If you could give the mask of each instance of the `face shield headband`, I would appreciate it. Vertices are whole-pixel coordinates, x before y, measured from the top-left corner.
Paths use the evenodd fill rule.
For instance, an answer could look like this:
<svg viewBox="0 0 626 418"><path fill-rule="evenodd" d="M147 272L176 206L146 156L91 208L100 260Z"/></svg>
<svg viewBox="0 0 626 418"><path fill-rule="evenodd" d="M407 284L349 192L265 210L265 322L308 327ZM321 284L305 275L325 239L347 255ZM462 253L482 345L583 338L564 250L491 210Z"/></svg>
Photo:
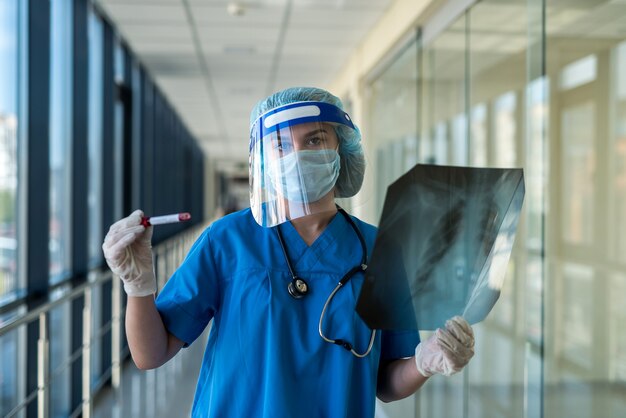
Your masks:
<svg viewBox="0 0 626 418"><path fill-rule="evenodd" d="M260 116L251 126L249 160L250 196L251 208L255 219L261 226L271 227L290 220L320 212L334 206L331 194L338 178L341 167L339 151L341 140L334 126L343 125L356 130L348 114L338 107L324 102L308 101L287 104L271 110Z"/></svg>
<svg viewBox="0 0 626 418"><path fill-rule="evenodd" d="M250 131L250 142L249 151L251 151L262 138L289 126L312 122L325 122L343 124L355 130L357 130L348 114L338 107L324 102L307 101L287 104L273 109L260 116L253 124Z"/></svg>

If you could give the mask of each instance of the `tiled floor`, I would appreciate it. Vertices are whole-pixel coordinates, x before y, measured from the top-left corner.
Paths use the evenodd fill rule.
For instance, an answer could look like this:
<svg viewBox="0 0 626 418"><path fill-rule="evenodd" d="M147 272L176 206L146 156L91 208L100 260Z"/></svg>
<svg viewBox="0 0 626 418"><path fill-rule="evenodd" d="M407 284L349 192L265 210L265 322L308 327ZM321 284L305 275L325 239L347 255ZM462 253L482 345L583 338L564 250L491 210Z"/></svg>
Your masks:
<svg viewBox="0 0 626 418"><path fill-rule="evenodd" d="M93 414L94 418L168 418L189 417L207 335L203 335L189 347L184 349L165 365L156 370L142 371L136 368L132 361L127 361L124 366L121 385L117 393L108 387L94 401Z"/></svg>
<svg viewBox="0 0 626 418"><path fill-rule="evenodd" d="M110 389L105 389L94 402L93 417L98 418L170 418L189 417L208 330L192 346L183 350L171 361L157 370L139 371L130 360L125 363L121 386L117 393ZM544 417L575 417L622 418L626 409L626 387L617 384L589 383L577 384L546 385L543 395ZM462 375L451 378L435 377L416 396L388 404L377 403L376 418L435 417L462 416ZM480 385L472 384L470 388L467 417L506 417L510 418L534 416L540 416L541 405L537 399L529 399L529 411L524 410L524 385ZM451 415L450 410L459 412Z"/></svg>

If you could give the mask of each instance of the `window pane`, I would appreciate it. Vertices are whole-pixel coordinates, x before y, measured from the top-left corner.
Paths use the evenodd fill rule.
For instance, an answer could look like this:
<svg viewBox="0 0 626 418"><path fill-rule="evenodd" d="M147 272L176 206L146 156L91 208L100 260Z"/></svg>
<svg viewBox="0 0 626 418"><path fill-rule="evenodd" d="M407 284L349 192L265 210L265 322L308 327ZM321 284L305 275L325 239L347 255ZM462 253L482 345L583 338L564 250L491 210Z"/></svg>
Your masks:
<svg viewBox="0 0 626 418"><path fill-rule="evenodd" d="M572 89L595 80L597 73L597 57L594 55L590 55L572 63L563 68L560 75L560 89L565 90Z"/></svg>
<svg viewBox="0 0 626 418"><path fill-rule="evenodd" d="M371 84L370 119L372 132L367 139L366 150L376 150L376 203L376 222L381 214L387 188L390 184L403 174L417 162L417 56L417 42L414 41L407 45L406 49L391 66L387 69Z"/></svg>
<svg viewBox="0 0 626 418"><path fill-rule="evenodd" d="M495 99L494 103L493 116L494 156L493 161L495 166L500 167L518 167L517 154L517 131L516 96L515 92L508 92Z"/></svg>
<svg viewBox="0 0 626 418"><path fill-rule="evenodd" d="M626 205L626 41L622 41L615 49L612 54L613 67L612 76L615 87L611 105L615 116L610 122L611 126L610 131L610 152L611 158L610 167L610 177L613 193L609 193L611 216L611 227L608 232L612 235L610 253L613 260L621 262L622 266L626 265L626 261L623 256L626 252ZM626 367L626 363L622 366Z"/></svg>
<svg viewBox="0 0 626 418"><path fill-rule="evenodd" d="M524 72L527 49L527 1L523 0L503 2L499 0L485 0L476 4L469 12L468 22L469 60L469 101L472 118L470 136L470 153L473 163L485 167L519 167L516 150L521 139L516 136L517 128L521 123L521 112L516 112L516 98L524 92L526 81ZM524 398L527 394L527 384L541 382L538 378L525 373L528 369L528 359L525 347L532 347L529 342L535 340L529 333L540 335L540 330L529 328L524 322L524 316L537 317L541 312L519 306L524 301L540 304L540 299L525 299L524 289L531 279L540 280L533 285L541 285L541 273L531 254L524 254L524 234L518 231L514 248L509 262L500 297L493 310L483 322L475 326L476 336L476 358L469 368L468 417L496 417L519 418L533 416L524 414ZM536 274L531 276L526 272L530 269Z"/></svg>
<svg viewBox="0 0 626 418"><path fill-rule="evenodd" d="M21 326L16 329L9 332L0 337L0 416L5 416L17 406L21 402L24 397L24 383L26 375L24 350L25 342L25 326ZM23 315L25 312L25 308L22 307L10 313L0 315L0 324L8 322L18 315ZM18 413L18 417L23 416Z"/></svg>
<svg viewBox="0 0 626 418"><path fill-rule="evenodd" d="M596 159L593 134L596 129L595 118L595 106L593 102L588 102L579 105L563 107L561 111L561 143L565 145L562 150L561 161L562 172L561 176L562 182L561 192L563 205L563 213L561 219L561 230L564 239L573 244L591 244L593 237L593 222L587 221L593 218L594 200L594 181L596 165Z"/></svg>
<svg viewBox="0 0 626 418"><path fill-rule="evenodd" d="M420 162L440 165L453 164L466 165L469 158L467 141L468 137L468 131L466 110L466 19L464 14L429 44L424 46L422 54L421 82L423 97L421 101L421 127Z"/></svg>
<svg viewBox="0 0 626 418"><path fill-rule="evenodd" d="M525 203L527 214L527 247L538 252L543 246L543 222L544 210L543 205L544 183L549 171L544 162L545 158L544 151L545 126L547 122L547 92L550 88L549 80L545 78L538 78L529 82L525 90L525 105L527 132L526 136L528 144L528 155L534 156L526 160L525 169L526 194Z"/></svg>
<svg viewBox="0 0 626 418"><path fill-rule="evenodd" d="M546 331L544 370L545 374L545 416L626 416L626 362L623 320L626 314L624 299L624 235L626 220L624 201L626 194L625 170L626 162L626 90L624 86L626 79L626 36L622 17L626 15L626 3L603 0L571 3L548 0L546 11L546 73L552 77L549 103L551 175L546 177L546 188L550 193L549 209L545 215L547 267L545 315Z"/></svg>
<svg viewBox="0 0 626 418"><path fill-rule="evenodd" d="M113 156L115 169L113 186L114 194L114 219L119 219L129 214L123 214L123 198L124 186L123 182L124 170L124 156L123 151L125 126L124 125L124 103L119 94L116 97L114 108L114 141ZM122 47L119 40L116 37L114 45L114 76L116 85L124 85L124 56Z"/></svg>
<svg viewBox="0 0 626 418"><path fill-rule="evenodd" d="M93 336L91 350L91 364L90 368L91 372L91 376L90 380L92 389L98 385L103 377L102 356L103 341L102 334L102 329L103 293L101 284L92 288L90 303L92 307L91 330Z"/></svg>
<svg viewBox="0 0 626 418"><path fill-rule="evenodd" d="M49 157L50 171L50 239L49 243L50 261L50 275L51 281L58 281L69 268L71 191L70 186L71 182L70 175L71 159L70 154L72 131L71 127L72 105L71 95L72 91L72 13L70 0L51 0L50 5L51 20L50 35L50 149Z"/></svg>
<svg viewBox="0 0 626 418"><path fill-rule="evenodd" d="M50 358L49 356L50 407L51 417L67 417L70 413L70 379L71 365L68 361L70 357L70 332L72 320L70 314L70 302L66 302L51 310L49 314L49 341ZM58 298L66 294L68 288L55 291L51 298Z"/></svg>
<svg viewBox="0 0 626 418"><path fill-rule="evenodd" d="M440 34L430 43L423 46L420 73L422 97L420 101L421 122L420 131L420 162L429 164L450 165L466 165L469 159L468 137L469 135L466 96L467 19L465 13ZM464 416L464 378L462 374L450 377L434 376L417 394L416 410L419 417L441 417ZM430 336L424 333L421 338Z"/></svg>
<svg viewBox="0 0 626 418"><path fill-rule="evenodd" d="M470 140L471 144L469 152L470 156L470 165L477 167L485 167L487 163L487 139L487 106L483 103L478 103L472 107L471 112Z"/></svg>
<svg viewBox="0 0 626 418"><path fill-rule="evenodd" d="M609 301L611 309L610 314L611 322L607 332L611 335L610 342L609 352L615 353L610 362L609 368L614 376L612 378L617 381L626 382L626 334L623 330L623 324L626 323L626 311L623 307L623 297L626 293L626 274L622 273L613 273L611 280L611 295Z"/></svg>
<svg viewBox="0 0 626 418"><path fill-rule="evenodd" d="M17 139L18 119L17 113L18 99L18 22L18 1L14 0L0 1L0 172L0 299L7 293L17 289L17 237L16 232L17 218L18 155L17 151L18 143Z"/></svg>
<svg viewBox="0 0 626 418"><path fill-rule="evenodd" d="M103 101L103 28L102 19L90 8L88 25L89 49L88 93L89 97L88 118L88 213L88 256L91 264L97 264L102 257L101 245L103 237L101 232L102 216L102 159Z"/></svg>
<svg viewBox="0 0 626 418"><path fill-rule="evenodd" d="M559 316L558 321L564 325L559 328L557 338L560 342L563 359L572 364L584 368L592 368L593 331L593 316L588 313L593 311L594 277L594 270L586 266L572 263L563 263L562 270L563 281L568 284L563 289L559 306Z"/></svg>
<svg viewBox="0 0 626 418"><path fill-rule="evenodd" d="M451 153L450 157L452 165L462 166L466 166L468 161L467 120L465 113L459 113L452 119L451 134Z"/></svg>

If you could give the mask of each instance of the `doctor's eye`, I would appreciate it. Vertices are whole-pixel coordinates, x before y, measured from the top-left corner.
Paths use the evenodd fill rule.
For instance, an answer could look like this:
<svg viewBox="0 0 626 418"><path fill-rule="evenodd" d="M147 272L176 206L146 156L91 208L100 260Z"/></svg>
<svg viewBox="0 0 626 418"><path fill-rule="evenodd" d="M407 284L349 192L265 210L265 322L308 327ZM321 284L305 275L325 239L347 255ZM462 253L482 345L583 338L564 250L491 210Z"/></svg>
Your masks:
<svg viewBox="0 0 626 418"><path fill-rule="evenodd" d="M293 148L291 143L287 142L277 142L275 143L274 144L274 150L281 152L291 152L292 148Z"/></svg>
<svg viewBox="0 0 626 418"><path fill-rule="evenodd" d="M307 146L312 147L317 147L322 145L325 141L323 137L319 135L315 135L317 136L307 138L306 143Z"/></svg>
<svg viewBox="0 0 626 418"><path fill-rule="evenodd" d="M304 137L303 142L304 146L311 148L316 148L325 147L328 140L328 134L325 129L319 129L309 133Z"/></svg>

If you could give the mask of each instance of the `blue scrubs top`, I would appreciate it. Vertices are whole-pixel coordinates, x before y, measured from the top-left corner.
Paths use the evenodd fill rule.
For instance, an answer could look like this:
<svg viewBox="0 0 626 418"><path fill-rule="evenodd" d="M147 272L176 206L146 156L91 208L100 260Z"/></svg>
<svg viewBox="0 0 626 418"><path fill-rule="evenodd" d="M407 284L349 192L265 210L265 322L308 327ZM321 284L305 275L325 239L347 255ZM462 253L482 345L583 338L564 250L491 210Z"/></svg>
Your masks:
<svg viewBox="0 0 626 418"><path fill-rule="evenodd" d="M312 245L307 246L290 222L280 225L288 255L297 274L309 283L309 293L299 301L290 296L287 289L291 277L275 230L257 225L250 210L246 209L229 215L213 223L197 240L184 261L159 294L156 303L168 331L187 344L191 344L203 331L209 322L213 322L201 369L192 410L192 417L374 417L377 374L380 360L412 357L420 335L415 332L378 332L372 351L366 358L357 358L342 347L324 341L318 334L318 323L324 303L343 275L360 262L362 249L354 230L339 212ZM348 340L358 352L365 352L371 332L354 310L363 278L360 271L336 294L326 312L323 329L327 338ZM353 218L364 238L369 252L373 247L377 228Z"/></svg>

